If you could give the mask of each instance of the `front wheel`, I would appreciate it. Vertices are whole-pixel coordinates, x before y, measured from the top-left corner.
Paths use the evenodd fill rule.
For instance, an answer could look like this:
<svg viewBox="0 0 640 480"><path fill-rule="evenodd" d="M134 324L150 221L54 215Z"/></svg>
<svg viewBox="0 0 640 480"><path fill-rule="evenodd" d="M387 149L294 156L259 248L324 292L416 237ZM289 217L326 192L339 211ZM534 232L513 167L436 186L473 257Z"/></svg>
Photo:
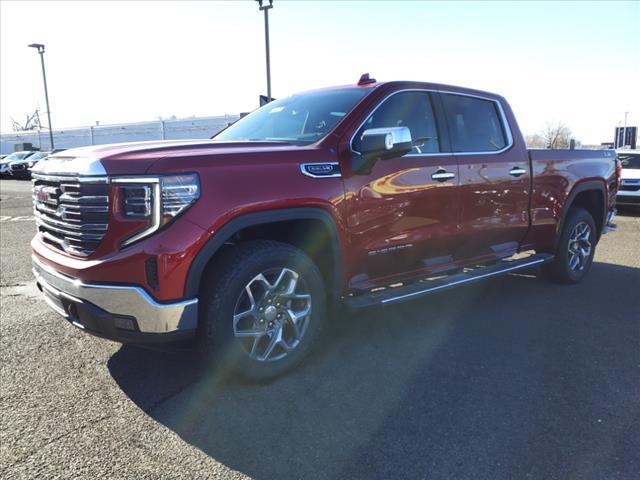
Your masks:
<svg viewBox="0 0 640 480"><path fill-rule="evenodd" d="M579 283L587 274L591 267L595 253L596 241L596 227L592 216L587 210L580 208L573 208L568 213L557 246L554 260L543 267L548 278L557 283L570 284Z"/></svg>
<svg viewBox="0 0 640 480"><path fill-rule="evenodd" d="M202 304L200 319L199 344L202 351L220 367L251 379L262 380L275 377L295 367L309 352L321 333L325 312L325 291L322 276L313 262L305 253L290 245L268 241L253 241L230 248L208 271L201 297Z"/></svg>

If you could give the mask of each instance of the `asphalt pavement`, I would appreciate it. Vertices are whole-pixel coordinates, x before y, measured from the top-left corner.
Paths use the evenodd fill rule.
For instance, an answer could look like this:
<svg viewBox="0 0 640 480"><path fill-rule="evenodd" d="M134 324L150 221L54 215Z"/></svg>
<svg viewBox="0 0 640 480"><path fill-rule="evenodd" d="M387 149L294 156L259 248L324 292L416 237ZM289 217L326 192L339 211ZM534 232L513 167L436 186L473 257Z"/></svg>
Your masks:
<svg viewBox="0 0 640 480"><path fill-rule="evenodd" d="M546 283L535 271L499 278L402 305L333 319L323 343L300 369L268 384L254 385L220 378L201 368L189 353L161 353L118 344L86 335L49 310L32 283L29 242L35 230L30 205L30 182L4 180L0 182L1 313L0 318L0 478L134 478L381 479L640 479L640 211L624 211L617 219L619 230L602 238L589 279L574 287Z"/></svg>

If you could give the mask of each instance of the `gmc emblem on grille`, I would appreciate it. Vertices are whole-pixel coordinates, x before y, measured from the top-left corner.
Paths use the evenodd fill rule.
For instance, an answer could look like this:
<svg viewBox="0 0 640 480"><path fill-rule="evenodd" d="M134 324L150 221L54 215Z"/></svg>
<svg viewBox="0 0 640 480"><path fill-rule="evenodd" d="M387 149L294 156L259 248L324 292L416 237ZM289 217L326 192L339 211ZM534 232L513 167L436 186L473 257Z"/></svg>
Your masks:
<svg viewBox="0 0 640 480"><path fill-rule="evenodd" d="M46 186L35 186L35 196L37 201L42 203L56 205L58 204L58 197L60 192L56 187Z"/></svg>

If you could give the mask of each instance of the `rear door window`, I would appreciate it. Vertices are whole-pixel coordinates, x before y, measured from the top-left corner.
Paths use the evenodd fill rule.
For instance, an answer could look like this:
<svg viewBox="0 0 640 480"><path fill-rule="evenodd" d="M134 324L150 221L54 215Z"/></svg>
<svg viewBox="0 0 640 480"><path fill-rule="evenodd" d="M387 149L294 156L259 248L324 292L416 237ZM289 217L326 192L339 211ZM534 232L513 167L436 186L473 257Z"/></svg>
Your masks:
<svg viewBox="0 0 640 480"><path fill-rule="evenodd" d="M453 152L491 152L501 150L507 146L505 131L495 101L454 94L442 94L442 98L451 136Z"/></svg>

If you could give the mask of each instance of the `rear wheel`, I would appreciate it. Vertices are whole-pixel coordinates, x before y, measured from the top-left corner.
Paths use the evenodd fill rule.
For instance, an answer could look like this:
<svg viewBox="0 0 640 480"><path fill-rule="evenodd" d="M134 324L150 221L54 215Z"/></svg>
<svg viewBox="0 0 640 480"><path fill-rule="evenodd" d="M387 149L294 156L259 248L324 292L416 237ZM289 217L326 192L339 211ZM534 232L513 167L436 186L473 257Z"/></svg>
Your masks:
<svg viewBox="0 0 640 480"><path fill-rule="evenodd" d="M321 274L311 259L303 252L287 244L268 241L254 241L234 247L224 253L212 268L201 295L202 306L200 320L199 343L201 350L219 366L251 379L268 379L279 375L295 367L309 352L320 334L325 312L325 291Z"/></svg>
<svg viewBox="0 0 640 480"><path fill-rule="evenodd" d="M548 277L557 283L570 284L579 283L587 274L591 267L595 253L596 239L596 231L594 219L586 209L574 208L569 211L556 249L554 261L543 267Z"/></svg>

